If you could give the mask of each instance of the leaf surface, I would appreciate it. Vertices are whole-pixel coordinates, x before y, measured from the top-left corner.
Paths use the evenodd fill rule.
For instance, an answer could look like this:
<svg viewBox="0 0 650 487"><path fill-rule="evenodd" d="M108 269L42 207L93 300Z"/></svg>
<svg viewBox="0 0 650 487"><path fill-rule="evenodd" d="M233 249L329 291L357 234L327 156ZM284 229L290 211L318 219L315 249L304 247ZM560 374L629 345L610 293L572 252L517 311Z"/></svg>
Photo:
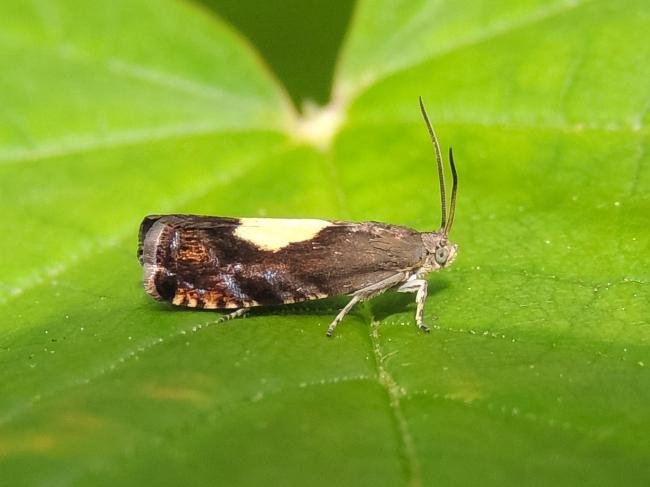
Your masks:
<svg viewBox="0 0 650 487"><path fill-rule="evenodd" d="M646 485L649 480L649 249L650 180L647 119L650 96L650 11L644 1L630 1L624 9L604 1L473 2L467 9L450 2L360 1L338 64L331 108L344 120L326 151L297 141L295 118L282 90L243 40L221 21L187 2L122 1L114 2L4 2L0 8L0 107L0 201L6 229L0 266L0 472L23 484L187 483L341 485L540 485L613 484ZM334 340L325 340L324 331L344 299L255 311L246 319L215 325L215 313L179 310L151 301L142 291L135 249L139 219L147 213L184 212L239 216L313 217L387 221L424 230L438 227L439 205L431 147L416 105L422 94L444 147L453 144L460 175L458 210L452 237L461 247L453 268L431 276L425 318L435 328L429 336L415 332L413 296L387 294L357 308L341 325Z"/></svg>

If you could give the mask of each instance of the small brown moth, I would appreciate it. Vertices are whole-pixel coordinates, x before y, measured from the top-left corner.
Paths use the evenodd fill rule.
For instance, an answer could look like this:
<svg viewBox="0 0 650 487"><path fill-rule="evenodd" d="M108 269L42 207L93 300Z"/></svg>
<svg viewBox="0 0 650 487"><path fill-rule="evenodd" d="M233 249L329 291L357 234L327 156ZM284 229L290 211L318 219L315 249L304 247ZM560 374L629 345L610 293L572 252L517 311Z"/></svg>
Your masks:
<svg viewBox="0 0 650 487"><path fill-rule="evenodd" d="M209 309L237 309L226 318L240 316L252 307L292 303L348 294L352 298L329 325L326 336L332 336L336 327L354 305L391 289L416 295L415 325L422 331L429 331L423 320L424 305L427 294L426 275L449 265L456 257L457 245L447 240L455 216L457 177L451 147L449 151L449 162L453 180L450 204L448 210L441 152L438 141L421 99L420 108L435 150L441 197L441 223L439 231L421 232L406 227L376 222L357 222L310 219L237 218L190 215L153 215L145 217L140 227L138 258L143 267L145 291L156 299L187 307Z"/></svg>

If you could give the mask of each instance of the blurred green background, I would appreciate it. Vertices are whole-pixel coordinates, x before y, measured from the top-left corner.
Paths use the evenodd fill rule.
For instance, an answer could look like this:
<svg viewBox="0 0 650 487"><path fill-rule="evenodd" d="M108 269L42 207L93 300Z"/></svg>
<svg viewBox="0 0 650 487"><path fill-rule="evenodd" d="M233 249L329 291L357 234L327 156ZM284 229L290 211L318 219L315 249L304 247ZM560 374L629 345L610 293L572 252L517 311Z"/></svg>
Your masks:
<svg viewBox="0 0 650 487"><path fill-rule="evenodd" d="M0 250L0 485L214 484L237 485L648 485L650 445L650 237L650 172L647 123L650 104L650 10L646 1L552 0L449 2L414 0L264 4L215 0L8 1L0 2L0 204L4 229ZM218 215L380 220L424 230L435 229L440 219L433 152L416 103L422 95L444 148L454 145L460 179L457 219L451 237L461 248L453 267L431 276L425 318L434 330L426 336L415 331L413 297L388 293L356 308L328 341L324 330L346 298L253 311L246 319L216 325L216 313L176 309L146 297L135 253L140 218L149 213L184 212Z"/></svg>

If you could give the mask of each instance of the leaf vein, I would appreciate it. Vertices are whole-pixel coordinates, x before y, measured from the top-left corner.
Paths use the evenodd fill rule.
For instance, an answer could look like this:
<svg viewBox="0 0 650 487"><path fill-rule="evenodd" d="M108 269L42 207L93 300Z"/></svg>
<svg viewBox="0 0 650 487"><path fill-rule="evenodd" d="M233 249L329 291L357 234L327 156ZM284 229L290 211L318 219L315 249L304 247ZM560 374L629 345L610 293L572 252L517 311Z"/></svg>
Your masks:
<svg viewBox="0 0 650 487"><path fill-rule="evenodd" d="M173 126L114 132L107 136L99 137L94 137L86 135L68 137L33 148L12 148L0 151L0 165L25 162L32 162L38 160L63 157L71 155L109 149L119 149L123 147L146 144L163 140L193 136L226 133L235 133L243 131L251 132L251 127L236 127L220 126L209 123L193 123Z"/></svg>
<svg viewBox="0 0 650 487"><path fill-rule="evenodd" d="M410 432L409 426L402 409L400 399L406 395L406 391L403 387L399 385L385 367L385 363L390 356L383 353L381 347L379 335L379 322L373 318L370 324L370 334L373 353L377 370L377 379L379 383L385 390L388 398L388 402L390 410L396 423L406 464L405 467L408 480L411 486L422 486L422 481L420 464L413 438Z"/></svg>
<svg viewBox="0 0 650 487"><path fill-rule="evenodd" d="M441 57L468 47L479 45L517 30L531 26L562 15L569 11L573 10L598 0L569 0L553 5L546 4L514 20L498 22L459 41L436 51L429 52L427 58L417 58L412 61L397 66L385 74L390 76L430 62ZM354 88L347 86L343 89L335 87L333 92L346 94L342 97L347 101L348 106L354 98L374 84L381 78L371 76ZM342 86L344 83L336 83Z"/></svg>

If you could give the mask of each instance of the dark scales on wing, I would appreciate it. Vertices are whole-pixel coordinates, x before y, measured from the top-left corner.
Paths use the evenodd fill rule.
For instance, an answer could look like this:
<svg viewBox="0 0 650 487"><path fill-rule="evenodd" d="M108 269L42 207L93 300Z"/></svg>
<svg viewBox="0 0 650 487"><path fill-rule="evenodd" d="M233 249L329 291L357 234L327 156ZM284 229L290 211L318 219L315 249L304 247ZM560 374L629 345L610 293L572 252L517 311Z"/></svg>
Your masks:
<svg viewBox="0 0 650 487"><path fill-rule="evenodd" d="M146 216L141 226L138 256L145 269L145 288L156 299L172 302L176 305L203 308L236 308L289 303L353 293L390 277L401 271L411 271L421 266L426 254L420 234L416 231L405 227L374 222L328 222L310 238L292 242L273 250L266 250L256 243L236 235L237 229L248 219L196 216L190 215ZM292 220L292 224L300 225L300 220Z"/></svg>

